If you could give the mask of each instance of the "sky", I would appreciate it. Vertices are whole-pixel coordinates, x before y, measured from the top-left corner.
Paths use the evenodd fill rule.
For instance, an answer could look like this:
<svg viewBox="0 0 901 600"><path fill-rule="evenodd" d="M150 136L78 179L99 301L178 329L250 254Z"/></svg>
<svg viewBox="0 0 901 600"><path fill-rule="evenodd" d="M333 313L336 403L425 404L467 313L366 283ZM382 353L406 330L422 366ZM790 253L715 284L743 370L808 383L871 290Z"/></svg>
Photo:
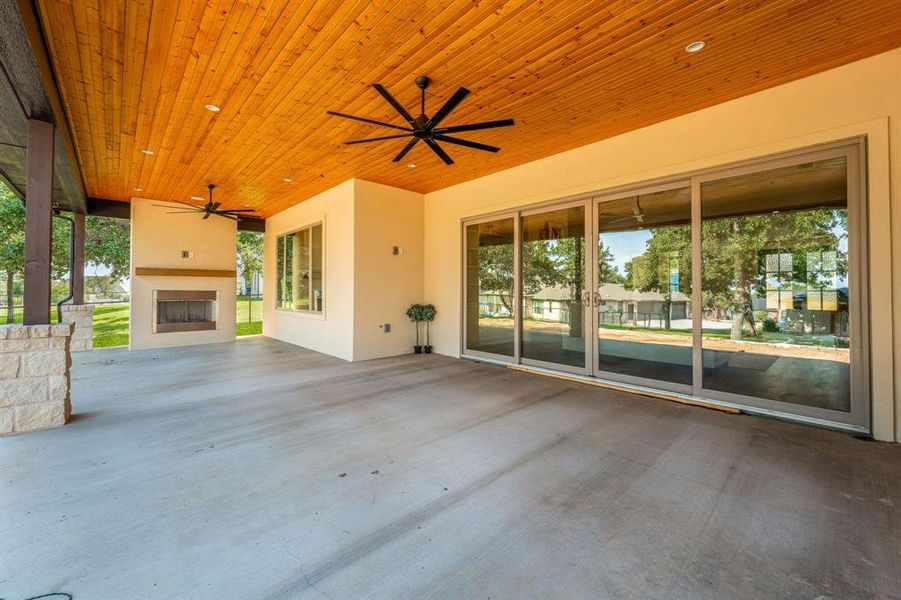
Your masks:
<svg viewBox="0 0 901 600"><path fill-rule="evenodd" d="M606 233L601 235L601 240L604 244L613 254L613 263L617 268L620 274L625 274L625 263L644 253L646 247L646 243L651 237L651 230L635 230L633 231Z"/></svg>

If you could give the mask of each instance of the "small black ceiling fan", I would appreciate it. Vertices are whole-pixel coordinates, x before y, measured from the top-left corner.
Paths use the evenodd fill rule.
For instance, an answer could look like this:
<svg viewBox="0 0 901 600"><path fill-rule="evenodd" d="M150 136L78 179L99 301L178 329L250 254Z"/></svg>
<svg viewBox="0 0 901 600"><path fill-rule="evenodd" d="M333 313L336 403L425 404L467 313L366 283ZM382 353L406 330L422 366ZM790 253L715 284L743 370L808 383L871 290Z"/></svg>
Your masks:
<svg viewBox="0 0 901 600"><path fill-rule="evenodd" d="M255 209L233 209L219 210L220 202L212 202L213 191L216 186L208 183L207 187L209 191L209 200L205 205L199 206L184 202L178 201L171 201L178 204L184 205L187 208L171 211L167 211L167 214L179 214L202 213L204 219L208 219L210 215L214 215L238 221L242 213L252 213ZM154 206L165 208L172 208L171 206L156 204Z"/></svg>
<svg viewBox="0 0 901 600"><path fill-rule="evenodd" d="M448 134L509 126L514 125L514 119L509 119L446 127L439 127L441 122L471 93L468 89L460 87L432 117L425 115L425 91L431 81L427 76L419 76L414 80L421 93L421 114L415 118L380 84L371 85L403 118L411 127L405 127L361 117L328 110L328 114L403 131L407 133L343 142L349 145L413 137L395 157L392 162L399 162L422 139L445 164L450 165L454 162L438 143L439 141L489 152L498 152L501 148L453 137Z"/></svg>

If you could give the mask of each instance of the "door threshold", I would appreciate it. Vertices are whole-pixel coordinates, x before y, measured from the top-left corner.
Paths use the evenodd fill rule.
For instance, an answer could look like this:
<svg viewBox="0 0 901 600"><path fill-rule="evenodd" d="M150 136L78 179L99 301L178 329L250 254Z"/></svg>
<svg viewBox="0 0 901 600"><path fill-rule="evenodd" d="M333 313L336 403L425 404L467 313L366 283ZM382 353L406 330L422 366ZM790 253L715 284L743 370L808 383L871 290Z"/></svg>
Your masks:
<svg viewBox="0 0 901 600"><path fill-rule="evenodd" d="M683 404L705 408L731 414L739 414L743 412L738 408L701 400L694 397L674 392L668 392L640 386L619 383L582 375L564 373L548 369L517 364L506 364L505 366L510 369L578 383L660 399L666 400Z"/></svg>

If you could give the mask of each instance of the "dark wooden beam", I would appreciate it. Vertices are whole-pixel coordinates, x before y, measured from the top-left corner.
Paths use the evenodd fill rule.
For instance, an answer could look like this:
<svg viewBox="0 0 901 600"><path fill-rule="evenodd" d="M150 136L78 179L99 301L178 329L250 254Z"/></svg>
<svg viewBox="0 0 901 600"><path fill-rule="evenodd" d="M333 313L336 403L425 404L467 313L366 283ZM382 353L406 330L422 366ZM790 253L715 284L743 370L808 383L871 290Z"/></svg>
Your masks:
<svg viewBox="0 0 901 600"><path fill-rule="evenodd" d="M26 201L25 263L23 324L41 324L49 322L50 300L50 277L51 257L53 169L54 147L54 127L51 123L30 119L27 126Z"/></svg>
<svg viewBox="0 0 901 600"><path fill-rule="evenodd" d="M74 239L74 246L73 262L74 268L72 276L73 303L77 305L84 304L84 285L85 263L85 220L86 218L84 214L74 213L74 227L73 231Z"/></svg>
<svg viewBox="0 0 901 600"><path fill-rule="evenodd" d="M99 216L126 219L130 219L130 203L126 202L97 198L88 198L87 203L87 214L93 216ZM265 219L250 217L241 217L237 225L238 231L244 231L265 232Z"/></svg>
<svg viewBox="0 0 901 600"><path fill-rule="evenodd" d="M238 222L238 231L265 232L265 219L243 217Z"/></svg>
<svg viewBox="0 0 901 600"><path fill-rule="evenodd" d="M130 203L126 202L97 198L87 198L87 214L91 216L98 216L125 219L130 219L131 208Z"/></svg>

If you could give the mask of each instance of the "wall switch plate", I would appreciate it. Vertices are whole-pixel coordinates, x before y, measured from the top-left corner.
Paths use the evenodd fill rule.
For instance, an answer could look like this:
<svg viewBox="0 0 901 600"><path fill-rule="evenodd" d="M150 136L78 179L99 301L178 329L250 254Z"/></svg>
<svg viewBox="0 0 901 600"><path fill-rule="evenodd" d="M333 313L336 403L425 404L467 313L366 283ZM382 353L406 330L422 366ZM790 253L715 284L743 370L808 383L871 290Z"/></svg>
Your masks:
<svg viewBox="0 0 901 600"><path fill-rule="evenodd" d="M387 323L383 325L383 330L385 333L389 333L391 330L391 324L389 323Z"/></svg>
<svg viewBox="0 0 901 600"><path fill-rule="evenodd" d="M190 251L186 250L182 250L181 253L181 257L184 259L192 258L194 254Z"/></svg>
<svg viewBox="0 0 901 600"><path fill-rule="evenodd" d="M395 256L402 256L403 254L403 248L398 246L393 246L392 253Z"/></svg>

